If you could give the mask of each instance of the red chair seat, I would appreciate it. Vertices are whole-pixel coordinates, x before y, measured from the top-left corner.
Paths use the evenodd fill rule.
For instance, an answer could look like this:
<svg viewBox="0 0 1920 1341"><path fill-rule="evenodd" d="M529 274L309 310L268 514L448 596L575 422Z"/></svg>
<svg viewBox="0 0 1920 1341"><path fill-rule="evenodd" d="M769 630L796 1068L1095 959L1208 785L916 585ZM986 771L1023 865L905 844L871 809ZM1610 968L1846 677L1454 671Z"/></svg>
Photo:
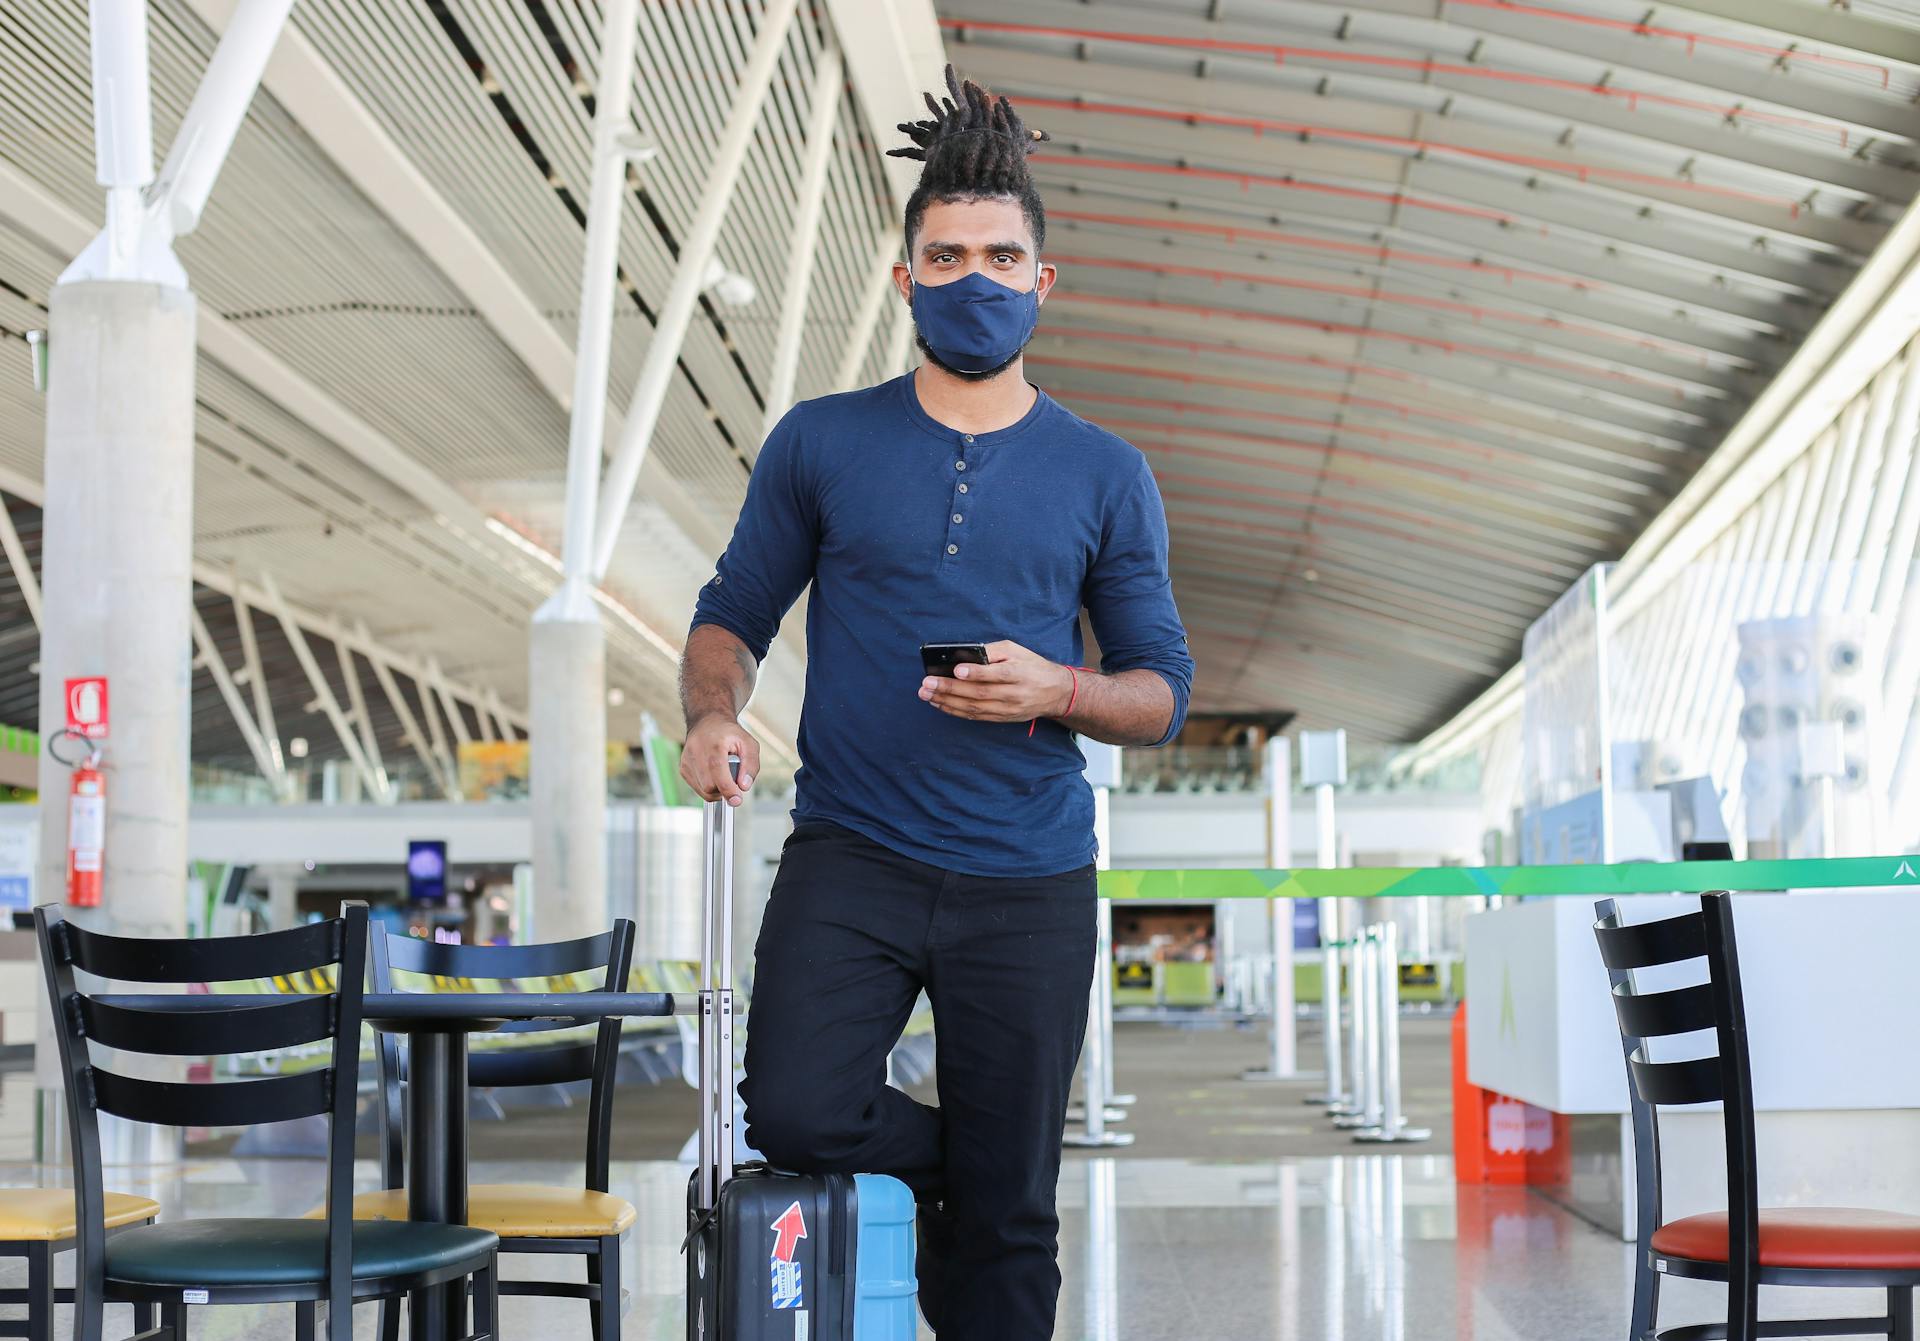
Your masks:
<svg viewBox="0 0 1920 1341"><path fill-rule="evenodd" d="M1883 1211L1842 1208L1777 1208L1759 1212L1759 1263L1764 1267L1825 1269L1920 1270L1920 1216ZM1658 1254L1699 1261L1724 1262L1728 1259L1728 1217L1724 1212L1690 1216L1662 1225L1651 1238L1651 1249Z"/></svg>

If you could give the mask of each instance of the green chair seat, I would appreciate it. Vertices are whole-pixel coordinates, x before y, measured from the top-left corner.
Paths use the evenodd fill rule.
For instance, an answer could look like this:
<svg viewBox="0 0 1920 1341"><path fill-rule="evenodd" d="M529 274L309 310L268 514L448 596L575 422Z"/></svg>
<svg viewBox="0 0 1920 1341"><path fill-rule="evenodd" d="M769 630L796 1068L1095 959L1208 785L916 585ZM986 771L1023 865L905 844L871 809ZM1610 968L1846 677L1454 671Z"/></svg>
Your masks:
<svg viewBox="0 0 1920 1341"><path fill-rule="evenodd" d="M187 1285L199 1288L289 1286L322 1281L327 1227L324 1221L268 1219L201 1219L128 1229L107 1240L105 1274L110 1281L141 1285ZM408 1276L481 1262L498 1247L495 1233L463 1226L371 1221L353 1226L353 1274L356 1279Z"/></svg>

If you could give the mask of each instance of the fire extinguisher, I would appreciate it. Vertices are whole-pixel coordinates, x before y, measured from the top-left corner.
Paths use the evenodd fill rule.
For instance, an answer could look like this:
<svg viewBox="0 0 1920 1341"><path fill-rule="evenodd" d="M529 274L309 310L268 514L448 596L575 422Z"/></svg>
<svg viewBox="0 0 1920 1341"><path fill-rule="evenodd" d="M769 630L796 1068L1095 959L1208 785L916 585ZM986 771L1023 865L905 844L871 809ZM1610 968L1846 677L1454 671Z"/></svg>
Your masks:
<svg viewBox="0 0 1920 1341"><path fill-rule="evenodd" d="M96 750L72 775L69 809L67 900L71 906L88 908L100 906L101 901L105 827L105 777L98 767L99 754Z"/></svg>
<svg viewBox="0 0 1920 1341"><path fill-rule="evenodd" d="M73 767L70 786L67 867L67 901L70 906L90 908L101 905L103 877L105 825L105 779L100 767L103 752L96 742L84 742L87 746L87 755ZM64 731L57 734L81 739L76 732ZM59 759L50 740L48 749Z"/></svg>

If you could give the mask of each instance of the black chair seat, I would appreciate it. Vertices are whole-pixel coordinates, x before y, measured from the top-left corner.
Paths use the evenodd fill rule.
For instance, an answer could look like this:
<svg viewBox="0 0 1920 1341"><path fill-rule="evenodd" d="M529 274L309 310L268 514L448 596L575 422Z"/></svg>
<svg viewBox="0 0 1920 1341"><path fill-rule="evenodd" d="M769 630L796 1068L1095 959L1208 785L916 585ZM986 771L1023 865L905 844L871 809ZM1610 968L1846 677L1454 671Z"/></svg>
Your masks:
<svg viewBox="0 0 1920 1341"><path fill-rule="evenodd" d="M214 1288L309 1285L323 1281L327 1224L317 1220L247 1219L206 1219L159 1224L126 1230L107 1241L105 1270L108 1281L144 1286L177 1285ZM352 1275L357 1279L404 1277L442 1270L482 1269L499 1241L494 1233L465 1226L368 1222L354 1225Z"/></svg>

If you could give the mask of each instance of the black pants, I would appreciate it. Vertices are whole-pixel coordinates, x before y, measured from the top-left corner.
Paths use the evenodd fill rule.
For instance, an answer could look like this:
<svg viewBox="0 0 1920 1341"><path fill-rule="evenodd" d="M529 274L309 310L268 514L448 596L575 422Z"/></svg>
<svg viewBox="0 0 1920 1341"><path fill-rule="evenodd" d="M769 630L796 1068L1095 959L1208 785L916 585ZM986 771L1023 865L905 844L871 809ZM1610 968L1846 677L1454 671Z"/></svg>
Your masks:
<svg viewBox="0 0 1920 1341"><path fill-rule="evenodd" d="M743 1084L749 1142L775 1165L801 1172L885 1172L908 1182L920 1200L942 1200L957 1242L946 1272L947 1317L941 1322L941 1341L1045 1341L1052 1336L1058 1293L1056 1190L1067 1096L1085 1031L1095 938L1094 868L1052 877L993 879L956 874L909 859L834 824L806 823L788 839L759 934ZM924 987L935 1017L939 1108L928 1107L886 1084L886 1060Z"/></svg>

